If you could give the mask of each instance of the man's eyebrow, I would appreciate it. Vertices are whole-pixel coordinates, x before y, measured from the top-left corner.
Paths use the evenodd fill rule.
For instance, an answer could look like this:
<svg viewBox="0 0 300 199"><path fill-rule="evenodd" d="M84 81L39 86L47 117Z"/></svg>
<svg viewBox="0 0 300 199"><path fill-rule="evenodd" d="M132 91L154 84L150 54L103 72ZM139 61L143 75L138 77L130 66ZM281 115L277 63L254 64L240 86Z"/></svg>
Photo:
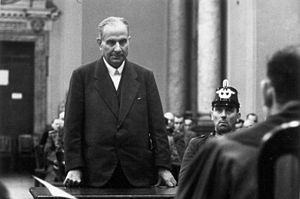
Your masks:
<svg viewBox="0 0 300 199"><path fill-rule="evenodd" d="M128 38L127 37L123 37L121 38L110 38L106 40L128 40Z"/></svg>

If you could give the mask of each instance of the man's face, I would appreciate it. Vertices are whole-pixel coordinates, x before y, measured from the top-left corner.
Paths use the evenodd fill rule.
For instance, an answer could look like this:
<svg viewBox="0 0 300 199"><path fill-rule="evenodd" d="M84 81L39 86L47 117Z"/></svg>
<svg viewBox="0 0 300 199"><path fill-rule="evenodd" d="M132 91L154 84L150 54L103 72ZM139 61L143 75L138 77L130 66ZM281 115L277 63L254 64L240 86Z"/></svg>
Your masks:
<svg viewBox="0 0 300 199"><path fill-rule="evenodd" d="M167 128L173 128L174 126L174 119L168 119L167 122Z"/></svg>
<svg viewBox="0 0 300 199"><path fill-rule="evenodd" d="M116 68L118 68L128 55L129 39L128 30L126 26L122 23L121 22L119 23L115 23L106 25L103 30L103 36L102 38L97 40L101 51L102 51L104 57L109 64Z"/></svg>
<svg viewBox="0 0 300 199"><path fill-rule="evenodd" d="M218 134L222 134L227 133L233 130L235 130L235 124L237 120L240 116L240 114L238 113L236 108L224 106L219 106L221 107L214 107L211 116L215 126L215 129Z"/></svg>
<svg viewBox="0 0 300 199"><path fill-rule="evenodd" d="M256 123L257 119L258 118L254 115L249 115L247 119L253 123Z"/></svg>
<svg viewBox="0 0 300 199"><path fill-rule="evenodd" d="M237 122L235 125L235 129L243 128L243 123L241 122Z"/></svg>
<svg viewBox="0 0 300 199"><path fill-rule="evenodd" d="M189 130L191 128L192 124L192 120L190 119L185 119L184 122L184 128L185 130Z"/></svg>
<svg viewBox="0 0 300 199"><path fill-rule="evenodd" d="M256 116L252 115L249 115L245 121L244 123L244 127L249 127L253 126L256 122L257 119Z"/></svg>
<svg viewBox="0 0 300 199"><path fill-rule="evenodd" d="M179 131L183 130L184 122L184 118L182 117L175 117L174 120L174 131Z"/></svg>

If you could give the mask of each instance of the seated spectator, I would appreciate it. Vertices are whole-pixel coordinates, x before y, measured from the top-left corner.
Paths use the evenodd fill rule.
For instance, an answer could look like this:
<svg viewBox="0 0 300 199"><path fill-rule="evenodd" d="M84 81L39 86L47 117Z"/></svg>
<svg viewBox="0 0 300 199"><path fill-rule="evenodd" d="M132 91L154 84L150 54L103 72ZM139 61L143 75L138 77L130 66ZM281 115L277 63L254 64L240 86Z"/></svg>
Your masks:
<svg viewBox="0 0 300 199"><path fill-rule="evenodd" d="M185 148L184 135L184 120L183 116L179 115L176 115L174 118L174 130L172 134L170 135L168 135L169 144L171 153L171 159L172 173L176 180L178 180L178 176L182 159L184 152Z"/></svg>
<svg viewBox="0 0 300 199"><path fill-rule="evenodd" d="M174 129L174 114L170 112L166 112L164 115L165 121L165 123L167 131L168 134L172 134Z"/></svg>
<svg viewBox="0 0 300 199"><path fill-rule="evenodd" d="M173 136L175 145L178 152L179 158L180 164L184 153L185 146L184 141L184 117L181 115L175 115L174 120L174 129Z"/></svg>
<svg viewBox="0 0 300 199"><path fill-rule="evenodd" d="M196 132L192 131L191 128L193 128L194 124L193 120L191 118L188 118L184 119L184 136L185 148L187 147L191 139L197 136Z"/></svg>
<svg viewBox="0 0 300 199"><path fill-rule="evenodd" d="M238 119L235 125L235 128L238 129L243 128L244 122L244 120L242 119Z"/></svg>
<svg viewBox="0 0 300 199"><path fill-rule="evenodd" d="M247 128L252 126L256 124L258 121L258 116L254 113L249 113L248 115L247 113L246 119L245 119L243 127Z"/></svg>
<svg viewBox="0 0 300 199"><path fill-rule="evenodd" d="M48 134L48 138L44 148L45 155L48 163L46 179L52 181L59 182L57 181L62 182L65 176L64 173L64 149L63 136L64 116L64 112L61 112L58 118L54 120L51 126L52 126L53 130L49 131Z"/></svg>
<svg viewBox="0 0 300 199"><path fill-rule="evenodd" d="M49 131L53 130L52 126L53 125L49 124L47 125L46 125L45 129L42 134L38 144L34 147L35 153L36 163L37 161L36 169L41 170L38 172L40 172L44 173L44 169L45 171L47 167L46 163L47 163L44 151L45 145L46 145L49 133ZM39 175L37 176L43 178L43 177L36 173L35 175Z"/></svg>
<svg viewBox="0 0 300 199"><path fill-rule="evenodd" d="M190 130L193 125L194 122L193 121L191 118L184 118L184 129L186 130Z"/></svg>
<svg viewBox="0 0 300 199"><path fill-rule="evenodd" d="M267 119L250 128L246 128L234 133L230 133L218 138L212 139L200 148L197 154L182 177L179 186L176 199L189 199L193 198L210 199L258 199L257 174L257 165L259 150L261 146L263 137L269 132L279 125L296 120L300 120L300 45L298 46L291 46L277 52L270 59L267 64L267 77L261 82L263 105L263 109Z"/></svg>

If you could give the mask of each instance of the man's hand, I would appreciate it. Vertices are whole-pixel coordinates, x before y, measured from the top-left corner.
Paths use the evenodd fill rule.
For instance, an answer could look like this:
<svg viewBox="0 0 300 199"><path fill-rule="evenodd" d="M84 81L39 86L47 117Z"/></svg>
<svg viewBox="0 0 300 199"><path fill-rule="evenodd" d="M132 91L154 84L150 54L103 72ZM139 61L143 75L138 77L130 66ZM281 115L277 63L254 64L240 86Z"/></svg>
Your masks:
<svg viewBox="0 0 300 199"><path fill-rule="evenodd" d="M155 185L159 186L162 182L169 187L174 187L178 184L177 183L175 179L169 170L160 168L158 171L158 177L159 175L158 183Z"/></svg>
<svg viewBox="0 0 300 199"><path fill-rule="evenodd" d="M66 187L75 187L80 185L82 180L82 172L79 170L70 170L67 174L66 178L65 178L64 182L63 182Z"/></svg>

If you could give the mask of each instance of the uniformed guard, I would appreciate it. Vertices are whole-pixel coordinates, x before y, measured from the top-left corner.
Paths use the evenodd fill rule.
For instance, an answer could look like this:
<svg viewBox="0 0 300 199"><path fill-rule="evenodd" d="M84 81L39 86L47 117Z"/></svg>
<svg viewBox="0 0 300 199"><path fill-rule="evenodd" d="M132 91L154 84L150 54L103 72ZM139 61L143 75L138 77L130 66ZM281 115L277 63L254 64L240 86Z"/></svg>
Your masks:
<svg viewBox="0 0 300 199"><path fill-rule="evenodd" d="M213 121L215 126L215 130L212 135L221 135L235 130L235 123L239 120L240 116L239 110L240 106L238 99L238 91L234 88L229 86L228 80L226 78L223 82L223 86L217 89L216 92L215 98L212 103L212 109L211 118Z"/></svg>
<svg viewBox="0 0 300 199"><path fill-rule="evenodd" d="M235 130L235 125L240 116L239 110L240 106L238 99L238 91L234 88L230 86L228 81L226 78L223 82L223 86L217 89L216 90L215 98L212 102L211 118L214 124L214 131L210 133L203 134L199 136L192 139L189 144L184 154L181 166L179 177L179 185L181 176L183 176L185 171L189 164L189 163L193 158L202 144L209 138L215 136L219 136L223 134L231 132Z"/></svg>

